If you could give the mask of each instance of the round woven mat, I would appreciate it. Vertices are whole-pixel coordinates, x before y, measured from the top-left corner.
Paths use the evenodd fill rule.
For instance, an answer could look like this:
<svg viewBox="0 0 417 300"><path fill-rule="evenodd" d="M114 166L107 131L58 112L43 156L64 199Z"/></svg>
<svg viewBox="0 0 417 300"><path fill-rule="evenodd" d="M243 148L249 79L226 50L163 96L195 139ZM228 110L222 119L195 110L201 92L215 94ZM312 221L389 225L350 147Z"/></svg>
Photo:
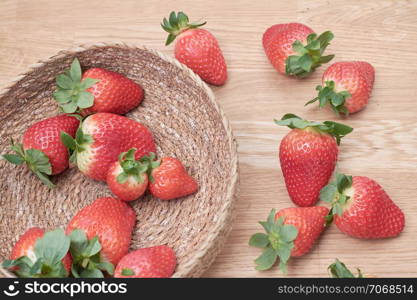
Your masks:
<svg viewBox="0 0 417 300"><path fill-rule="evenodd" d="M190 174L199 182L200 188L196 194L178 200L162 201L153 198L149 195L131 204L137 213L137 222L131 247L133 249L166 243L174 248L179 262L174 277L198 277L208 268L220 250L231 228L234 202L237 196L238 174L236 143L228 122L215 100L211 90L189 69L175 60L153 50L118 44L108 45L81 46L72 51L62 52L46 61L37 64L28 72L20 77L0 97L0 109L2 116L0 123L0 154L8 153L10 136L20 142L25 130L33 123L57 114L58 108L51 96L55 86L55 77L69 67L74 57L78 57L84 70L93 67L103 67L123 74L140 84L145 89L145 99L139 107L126 115L130 118L141 122L152 130L157 144L159 157L172 156L179 158L187 168ZM12 165L0 159L0 262L8 257L13 244L28 227L37 226L49 230L58 227L64 228L68 222L79 210L99 197L111 195L105 184L88 179L73 166L62 174L53 177L53 182L59 185L54 189L49 189L38 180L25 167ZM4 269L0 269L4 276L13 276Z"/></svg>

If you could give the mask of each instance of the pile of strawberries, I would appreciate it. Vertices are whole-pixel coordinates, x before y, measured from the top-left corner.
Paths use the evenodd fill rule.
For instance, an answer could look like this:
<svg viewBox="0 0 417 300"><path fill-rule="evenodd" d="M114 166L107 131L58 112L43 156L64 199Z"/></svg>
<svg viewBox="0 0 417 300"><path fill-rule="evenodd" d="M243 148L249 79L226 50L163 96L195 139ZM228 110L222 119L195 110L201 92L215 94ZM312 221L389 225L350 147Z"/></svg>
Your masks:
<svg viewBox="0 0 417 300"><path fill-rule="evenodd" d="M70 274L75 277L102 277L107 274L117 277L170 277L175 269L176 261L174 252L168 246L159 246L128 252L136 216L134 210L124 201L132 201L142 196L148 188L152 195L165 201L197 192L198 185L176 158L166 157L156 161L155 153L156 149L151 132L141 123L121 116L140 104L145 93L138 84L120 74L99 68L92 68L83 73L76 58L68 71L57 77L57 89L54 96L64 114L35 123L24 134L23 145L12 142L12 148L16 154L7 154L2 157L15 164L26 164L47 186L54 187L48 176L63 172L68 166L69 160L77 164L79 170L92 179L106 181L110 190L117 198L100 198L81 210L69 223L65 232L59 229L46 233L40 228L30 228L15 245L10 258L3 265L22 277L64 277ZM397 236L403 230L405 222L404 215L378 183L368 177L339 174L329 183L336 166L341 138L352 132L352 127L332 121L314 122L305 120L293 114L287 114L275 122L279 125L288 126L291 130L281 141L279 152L281 167L290 199L298 206L271 211L266 222L259 222L267 232L254 234L248 244L263 249L263 253L255 260L258 270L270 269L279 258L279 267L286 273L288 258L301 256L308 253L326 227L333 223L345 234L362 239L377 239ZM323 55L334 36L330 30L318 35L310 28L300 23L276 24L267 29L263 36L263 46L267 57L278 72L298 78L307 77L319 67L333 59L335 55ZM168 19L163 18L162 28L169 33L166 46L175 40L175 57L190 68L206 82L215 85L223 85L227 79L227 67L217 40L209 31L200 28L205 23L191 23L183 12L172 12ZM338 115L348 115L362 110L368 103L374 83L374 68L366 61L335 62L324 72L321 84L315 88L319 94L305 105L318 102L320 107L329 106ZM329 268L333 277L354 277L344 264L337 260ZM315 206L319 199L329 203L332 207Z"/></svg>
<svg viewBox="0 0 417 300"><path fill-rule="evenodd" d="M174 272L176 265L175 253L169 246L161 245L141 249L128 253L137 214L126 202L138 199L148 190L156 198L163 200L171 200L192 194L198 190L198 183L189 175L181 162L173 157L163 157L159 160L156 159L156 147L151 131L141 123L121 115L139 106L144 97L144 91L140 85L120 74L101 68L91 68L83 73L79 62L76 57L68 70L56 78L57 88L53 96L63 113L57 116L45 119L30 126L23 135L23 144L18 144L11 141L14 154L4 154L3 158L16 165L26 164L42 182L51 188L55 187L49 176L61 173L69 167L69 162L76 164L81 172L92 179L106 182L110 190L117 198L106 197L98 199L78 212L68 224L66 230L58 229L45 233L43 229L34 226L25 232L14 246L9 260L4 261L3 266L21 277L102 277L110 275L116 277L170 277Z"/></svg>
<svg viewBox="0 0 417 300"><path fill-rule="evenodd" d="M338 155L338 148L341 138L352 132L353 128L333 121L313 122L305 120L293 114L286 114L279 120L274 121L279 125L288 126L291 130L281 141L279 149L279 158L288 193L296 207L285 208L278 211L272 210L266 222L259 222L267 232L254 234L250 239L249 244L263 249L263 253L255 260L257 270L265 270L271 268L279 258L279 268L286 274L288 258L302 256L310 250L325 228L334 223L340 231L355 238L366 239L377 239L395 237L401 233L405 224L404 214L376 181L363 176L349 176L342 174L336 174L334 179L329 183L336 166ZM322 56L334 34L328 31L318 36L307 26L297 23L275 25L266 30L263 37L263 44L265 52L272 64L280 73L302 78L312 73L316 68L332 59L334 55ZM364 108L368 103L374 83L374 69L368 62L352 61L334 63L324 72L321 85L317 86L318 96L305 105L318 101L320 107L330 106L337 115L343 114L347 116ZM354 277L339 260L328 267L333 277ZM331 205L330 210L323 206L315 206L319 198Z"/></svg>

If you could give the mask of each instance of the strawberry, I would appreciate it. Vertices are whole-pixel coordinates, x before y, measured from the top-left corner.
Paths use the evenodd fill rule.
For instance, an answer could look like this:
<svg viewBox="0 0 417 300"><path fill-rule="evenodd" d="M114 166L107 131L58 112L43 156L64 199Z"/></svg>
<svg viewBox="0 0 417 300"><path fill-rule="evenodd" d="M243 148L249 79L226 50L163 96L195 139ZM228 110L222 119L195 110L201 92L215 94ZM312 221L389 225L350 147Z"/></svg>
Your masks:
<svg viewBox="0 0 417 300"><path fill-rule="evenodd" d="M84 231L88 240L96 238L101 245L101 259L110 263L116 265L121 258L127 254L129 247L136 218L136 215L133 209L121 200L109 197L97 198L92 204L91 204L80 210L72 219L67 226L66 233L72 236L74 229L79 229ZM79 240L85 244L85 238L77 231L74 239ZM83 251L74 251L81 253L74 255L74 260L81 255ZM81 263L85 260L80 259ZM98 247L92 247L98 249Z"/></svg>
<svg viewBox="0 0 417 300"><path fill-rule="evenodd" d="M107 179L106 181L113 194L123 201L132 201L142 196L145 192L149 182L147 173L148 167L148 163L141 162L135 160L135 156L136 148L133 148L126 152L122 152L119 156L119 160L113 163L110 167L107 173Z"/></svg>
<svg viewBox="0 0 417 300"><path fill-rule="evenodd" d="M131 252L122 258L119 262L115 270L115 278L167 278L172 276L176 266L176 257L174 251L169 247L164 245L139 249Z"/></svg>
<svg viewBox="0 0 417 300"><path fill-rule="evenodd" d="M277 24L272 26L266 30L263 36L263 46L266 54L271 63L277 71L283 74L292 75L301 78L305 77L311 74L315 69L323 64L329 62L335 55L322 56L325 50L333 38L333 34L329 31L324 32L319 36L308 26L298 23L289 23L287 24Z"/></svg>
<svg viewBox="0 0 417 300"><path fill-rule="evenodd" d="M336 258L335 262L330 265L329 265L328 269L332 278L362 278L364 277L360 269L357 269L358 273L357 277L347 268L345 264L337 259Z"/></svg>
<svg viewBox="0 0 417 300"><path fill-rule="evenodd" d="M335 180L321 190L320 196L321 200L331 203L332 207L330 217L333 217L333 221L340 230L350 236L363 239L374 239L394 237L400 234L404 228L405 222L404 214L401 210L390 198L380 185L370 178L361 176L347 176L343 174L337 174Z"/></svg>
<svg viewBox="0 0 417 300"><path fill-rule="evenodd" d="M322 79L322 86L317 86L318 96L306 103L306 105L318 101L321 108L328 104L338 116L341 112L346 115L360 111L366 106L369 100L373 86L375 74L374 68L369 63L360 61L351 61L349 62L338 62L331 65L324 73Z"/></svg>
<svg viewBox="0 0 417 300"><path fill-rule="evenodd" d="M119 154L132 148L136 148L135 158L137 159L151 152L156 152L156 149L152 134L145 126L138 122L119 115L108 113L98 113L87 117L77 131L75 140L66 134L62 134L61 138L63 142L73 153L71 157L71 161L76 162L81 172L94 179L104 181L106 180L108 170L111 164L118 160Z"/></svg>
<svg viewBox="0 0 417 300"><path fill-rule="evenodd" d="M186 196L198 191L198 184L187 172L182 164L177 158L167 157L162 158L160 162L154 161L152 156L143 158L152 162L150 173L150 178L149 189L152 195L162 200L169 200Z"/></svg>
<svg viewBox="0 0 417 300"><path fill-rule="evenodd" d="M12 149L16 154L6 154L2 157L13 164L19 165L26 163L30 170L34 172L44 184L53 187L53 183L49 180L48 175L53 175L61 173L69 166L68 159L68 151L60 139L61 132L65 132L69 136L74 137L77 129L79 125L79 121L76 117L64 114L46 119L35 123L26 130L23 137L23 144L16 144L11 139Z"/></svg>
<svg viewBox="0 0 417 300"><path fill-rule="evenodd" d="M181 12L171 12L168 21L165 17L161 25L164 30L169 33L166 43L168 45L177 39L175 46L175 58L190 68L206 82L210 84L219 86L224 84L227 79L227 66L221 50L215 37L209 31L199 28L207 23L189 23L188 16Z"/></svg>
<svg viewBox="0 0 417 300"><path fill-rule="evenodd" d="M326 121L322 123L306 121L293 114L285 114L280 121L275 120L276 124L287 126L292 129L282 140L280 144L279 155L281 168L285 181L288 193L292 201L299 206L312 206L317 202L320 191L328 182L334 170L338 155L338 147L341 138L354 130L350 127L336 122Z"/></svg>
<svg viewBox="0 0 417 300"><path fill-rule="evenodd" d="M275 213L275 210L272 210L266 222L259 222L264 228L267 233L256 233L250 238L249 245L264 249L262 254L255 261L257 270L266 270L271 268L279 257L280 261L279 267L285 274L287 270L286 265L290 257L299 257L309 252L311 248L324 229L326 224L326 217L329 211L326 207L292 207L283 209Z"/></svg>
<svg viewBox="0 0 417 300"><path fill-rule="evenodd" d="M54 99L59 103L61 110L67 113L81 112L84 115L100 112L108 112L118 114L124 114L136 107L140 104L144 96L144 92L140 85L120 74L103 68L93 68L89 69L82 74L80 63L76 57L72 63L70 69L63 74L58 75L56 80L57 88L53 95Z"/></svg>
<svg viewBox="0 0 417 300"><path fill-rule="evenodd" d="M3 267L15 272L17 276L26 278L31 277L41 278L50 277L68 277L71 267L71 257L69 253L70 239L65 235L63 230L59 229L46 233L41 229L37 227L32 227L27 230L19 239L13 248L9 260L3 261Z"/></svg>

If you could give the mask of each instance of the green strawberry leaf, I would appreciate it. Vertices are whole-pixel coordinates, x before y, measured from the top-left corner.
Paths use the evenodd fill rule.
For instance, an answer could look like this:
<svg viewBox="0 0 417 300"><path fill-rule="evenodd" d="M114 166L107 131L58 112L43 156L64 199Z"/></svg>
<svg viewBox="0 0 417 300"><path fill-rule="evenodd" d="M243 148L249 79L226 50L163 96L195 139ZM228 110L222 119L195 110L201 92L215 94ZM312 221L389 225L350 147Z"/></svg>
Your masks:
<svg viewBox="0 0 417 300"><path fill-rule="evenodd" d="M62 131L61 130L60 137L60 138L65 147L66 147L70 150L76 150L76 143L75 139L74 139L69 135L66 132Z"/></svg>
<svg viewBox="0 0 417 300"><path fill-rule="evenodd" d="M249 241L249 245L252 246L260 248L264 248L268 246L269 242L268 235L267 235L263 233L257 233L253 235L252 235Z"/></svg>
<svg viewBox="0 0 417 300"><path fill-rule="evenodd" d="M84 109L93 106L94 102L94 97L91 93L83 91L82 90L79 94L77 103L79 108Z"/></svg>
<svg viewBox="0 0 417 300"><path fill-rule="evenodd" d="M70 248L70 252L73 260L71 270L73 277L103 278L103 271L111 275L114 273L114 267L111 263L106 261L101 255L102 247L97 236L93 237L92 239L88 240L87 236L83 230L79 229L74 229L69 236L71 241Z"/></svg>
<svg viewBox="0 0 417 300"><path fill-rule="evenodd" d="M292 225L283 225L280 231L280 237L283 241L288 243L289 242L294 241L297 236L298 232L297 228Z"/></svg>
<svg viewBox="0 0 417 300"><path fill-rule="evenodd" d="M82 271L80 275L81 278L104 278L103 272L98 269L86 269Z"/></svg>
<svg viewBox="0 0 417 300"><path fill-rule="evenodd" d="M267 247L263 252L255 261L256 265L256 270L257 270L261 271L270 269L275 263L278 257L276 251L270 247Z"/></svg>
<svg viewBox="0 0 417 300"><path fill-rule="evenodd" d="M2 155L2 158L13 164L18 165L20 165L24 163L25 162L24 157L23 159L20 155L10 154L6 154Z"/></svg>
<svg viewBox="0 0 417 300"><path fill-rule="evenodd" d="M329 265L328 269L330 273L331 277L336 278L364 278L360 269L357 269L358 273L357 277L347 268L345 264L337 259L336 258L335 262L330 265Z"/></svg>
<svg viewBox="0 0 417 300"><path fill-rule="evenodd" d="M70 78L71 78L73 82L79 82L81 79L82 73L80 64L78 59L76 58L75 57L72 63L69 71L70 73Z"/></svg>
<svg viewBox="0 0 417 300"><path fill-rule="evenodd" d="M56 229L56 230L48 232L41 238L35 243L34 250L36 257L41 258L49 265L53 265L61 261L66 255L70 247L70 238L66 235L62 229Z"/></svg>
<svg viewBox="0 0 417 300"><path fill-rule="evenodd" d="M134 276L135 274L133 270L129 268L123 268L121 272L121 275L126 276Z"/></svg>

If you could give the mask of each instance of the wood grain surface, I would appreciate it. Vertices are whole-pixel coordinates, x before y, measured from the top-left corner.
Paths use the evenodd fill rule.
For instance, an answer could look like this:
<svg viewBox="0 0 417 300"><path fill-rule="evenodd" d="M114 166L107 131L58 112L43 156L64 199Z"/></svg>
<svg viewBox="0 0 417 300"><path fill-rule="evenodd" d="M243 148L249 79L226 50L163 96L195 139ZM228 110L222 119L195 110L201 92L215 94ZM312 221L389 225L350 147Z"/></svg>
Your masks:
<svg viewBox="0 0 417 300"><path fill-rule="evenodd" d="M229 68L229 80L225 86L213 89L218 101L230 119L239 144L241 183L241 195L237 205L237 215L233 230L225 247L205 276L210 277L282 277L277 268L267 272L255 272L253 261L260 251L247 245L249 236L262 228L257 222L265 218L271 208L282 208L292 206L286 191L278 160L278 144L289 129L274 125L272 121L288 111L312 120L336 120L330 110L302 106L306 101L314 97L315 87L320 81L323 67L308 79L298 80L282 76L274 70L265 57L261 42L263 31L272 24L296 21L305 23L318 32L331 29L336 36L327 52L336 54L334 61L351 60L367 60L376 68L376 79L372 97L367 109L343 121L356 129L342 141L338 169L345 173L368 176L378 181L406 214L406 228L398 238L374 241L357 240L342 234L335 226L327 230L310 253L290 262L288 276L305 277L328 276L326 268L336 257L353 267L359 267L366 273L381 277L417 276L417 202L416 197L417 159L417 86L417 1L302 1L266 1L262 0L220 1L181 0L173 1L127 0L123 1L93 0L54 1L50 0L0 0L0 88L4 88L12 79L39 60L46 59L61 50L85 43L121 41L156 49L171 55L173 48L163 46L166 36L158 23L172 10L183 10L194 20L208 20L206 27L218 38Z"/></svg>

